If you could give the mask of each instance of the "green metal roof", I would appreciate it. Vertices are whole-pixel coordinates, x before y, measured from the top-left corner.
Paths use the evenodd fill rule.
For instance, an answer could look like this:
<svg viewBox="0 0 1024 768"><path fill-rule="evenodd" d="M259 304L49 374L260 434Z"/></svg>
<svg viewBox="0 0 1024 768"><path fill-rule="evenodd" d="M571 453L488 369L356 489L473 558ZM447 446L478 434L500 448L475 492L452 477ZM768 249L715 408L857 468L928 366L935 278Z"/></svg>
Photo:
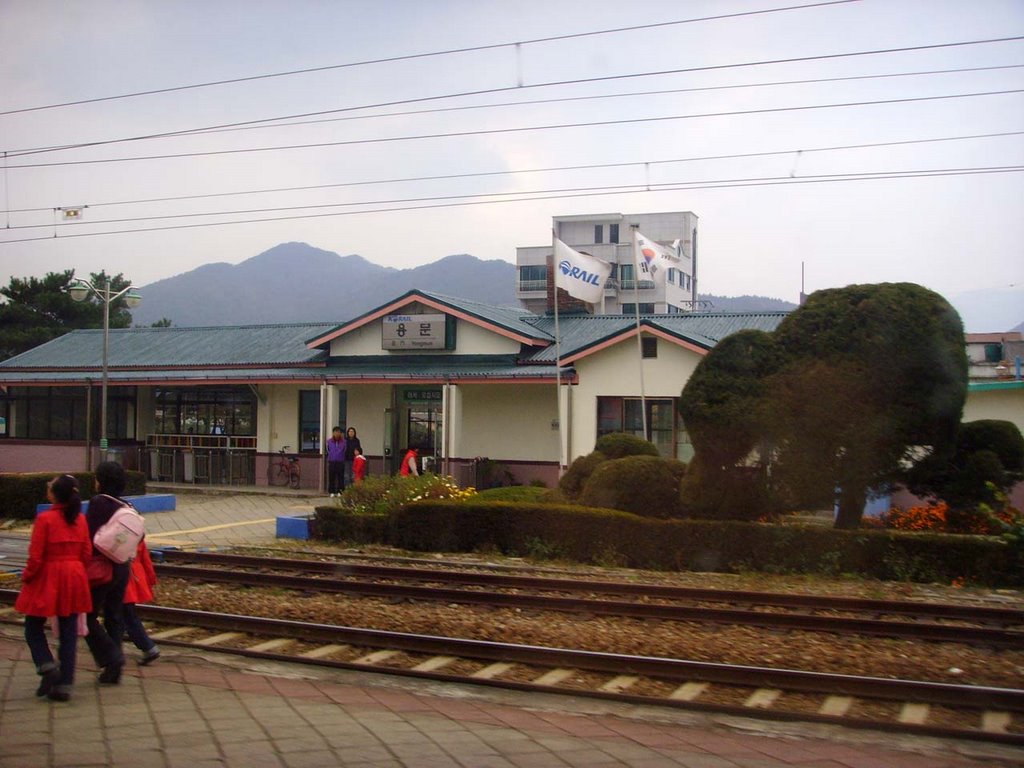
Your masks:
<svg viewBox="0 0 1024 768"><path fill-rule="evenodd" d="M326 353L306 347L305 339L334 326L324 323L217 327L182 327L115 329L110 331L108 359L110 367L198 366L221 365L293 365L323 361ZM76 330L0 363L0 371L30 368L61 369L97 369L101 366L103 330Z"/></svg>
<svg viewBox="0 0 1024 768"><path fill-rule="evenodd" d="M641 327L654 328L709 350L725 337L740 330L753 329L773 332L786 316L786 312L766 312L762 313L702 313L640 316ZM633 315L568 315L559 318L560 352L563 358L576 355L635 328L637 318ZM526 362L554 362L556 350L551 346L528 355ZM554 339L554 316L545 316L536 318L538 328L550 333Z"/></svg>
<svg viewBox="0 0 1024 768"><path fill-rule="evenodd" d="M1015 380L971 381L967 384L970 391L984 391L1003 390L1024 389L1024 380L1014 379Z"/></svg>

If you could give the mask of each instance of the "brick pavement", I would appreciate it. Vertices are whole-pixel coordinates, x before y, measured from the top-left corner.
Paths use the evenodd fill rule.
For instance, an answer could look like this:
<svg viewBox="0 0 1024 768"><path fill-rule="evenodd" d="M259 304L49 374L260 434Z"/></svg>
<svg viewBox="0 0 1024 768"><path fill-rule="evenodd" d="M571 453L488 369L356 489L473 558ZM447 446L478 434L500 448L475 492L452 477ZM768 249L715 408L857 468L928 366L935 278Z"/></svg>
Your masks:
<svg viewBox="0 0 1024 768"><path fill-rule="evenodd" d="M98 687L89 653L81 643L78 678L71 703L59 704L33 696L37 678L18 627L0 624L0 768L111 767L205 768L209 766L398 768L525 768L610 766L712 768L967 768L1024 764L1024 750L813 726L741 719L509 691L474 689L347 671L258 662L165 647L161 660L146 668L131 663L119 687ZM146 515L150 539L187 547L213 547L273 541L276 514L306 514L318 500L296 495L180 495L177 511Z"/></svg>

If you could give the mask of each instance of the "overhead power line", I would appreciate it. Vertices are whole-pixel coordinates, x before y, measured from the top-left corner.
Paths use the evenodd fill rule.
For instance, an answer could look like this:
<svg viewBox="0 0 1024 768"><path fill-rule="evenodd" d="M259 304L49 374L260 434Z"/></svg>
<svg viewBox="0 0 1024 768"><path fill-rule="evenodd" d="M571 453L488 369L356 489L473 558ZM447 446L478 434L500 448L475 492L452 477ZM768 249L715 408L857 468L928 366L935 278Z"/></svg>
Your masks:
<svg viewBox="0 0 1024 768"><path fill-rule="evenodd" d="M293 70L205 82L159 89L153 89L122 94L1 111L0 116L124 99L284 77L387 63L391 63L528 45L673 26L815 8L848 4L860 0L830 0L823 2L700 17L686 19L543 37L524 40L458 48L415 54L410 54Z"/></svg>
<svg viewBox="0 0 1024 768"><path fill-rule="evenodd" d="M508 101L414 110L407 110L328 118L218 128L198 129L137 137L41 147L11 149L6 152L11 157L82 148L90 148L137 141L228 133L232 132L309 126L335 122L343 122L478 110L613 99L671 95L675 94L815 84L978 72L1024 68L1024 64L1002 65L859 75L823 78L814 78L679 88L633 91L605 94Z"/></svg>
<svg viewBox="0 0 1024 768"><path fill-rule="evenodd" d="M430 202L426 204L394 206L356 211L338 211L215 222L195 223L94 232L77 232L65 235L27 237L0 241L0 245L49 240L202 228L246 224L266 223L379 213L391 213L434 209L601 196L727 188L773 186L795 184L871 181L956 176L1016 173L1024 172L1024 166L1013 166L915 170L852 174L839 174L805 177L767 177L752 179L728 179L707 181L625 185L621 187L584 188L550 194L533 192L531 197L515 197L516 193L496 193L502 200L487 199L459 200L455 202ZM437 200L449 200L454 199L450 197ZM478 198L485 195L472 196Z"/></svg>
<svg viewBox="0 0 1024 768"><path fill-rule="evenodd" d="M94 209L103 207L159 203L263 194L309 191L328 189L419 182L587 170L651 166L704 161L746 159L752 158L841 151L933 143L1007 137L1024 135L1023 130L992 133L841 145L795 148L767 151L628 161L612 163L597 163L488 171L363 180L323 184L186 195L89 202L89 208ZM54 206L2 210L4 214L54 211Z"/></svg>
<svg viewBox="0 0 1024 768"><path fill-rule="evenodd" d="M739 110L683 115L553 124L544 125L385 137L304 144L140 156L40 163L13 164L5 166L9 170L47 167L56 167L203 157L238 154L388 143L419 140L569 129L574 128L653 123L670 121L722 117L731 117L829 109L887 105L1014 94L1024 92L1024 88L993 91L885 100L874 100L816 105L807 105L747 110Z"/></svg>
<svg viewBox="0 0 1024 768"><path fill-rule="evenodd" d="M185 136L223 130L257 126L319 116L474 96L488 95L537 88L555 87L649 77L794 63L874 55L879 55L1024 40L1024 36L1016 36L917 46L840 53L684 68L546 82L542 83L474 90L324 110L206 126L91 142L85 142L51 147L8 151L6 156L11 157L156 139Z"/></svg>

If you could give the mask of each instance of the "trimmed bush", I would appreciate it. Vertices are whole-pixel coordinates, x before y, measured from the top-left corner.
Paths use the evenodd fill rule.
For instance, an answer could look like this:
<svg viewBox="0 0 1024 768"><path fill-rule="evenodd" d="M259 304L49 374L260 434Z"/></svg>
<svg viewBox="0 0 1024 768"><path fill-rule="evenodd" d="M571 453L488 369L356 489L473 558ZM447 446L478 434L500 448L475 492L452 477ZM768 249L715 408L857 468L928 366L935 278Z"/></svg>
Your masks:
<svg viewBox="0 0 1024 768"><path fill-rule="evenodd" d="M666 518L679 516L679 482L685 471L685 465L680 462L647 455L633 455L622 458L606 461L597 466L585 484L579 499L582 505L594 507L605 507L633 513L645 517Z"/></svg>
<svg viewBox="0 0 1024 768"><path fill-rule="evenodd" d="M47 502L46 489L48 482L63 472L52 472L22 473L0 473L0 508L5 516L18 519L33 520L36 514L36 505ZM126 496L144 495L146 491L146 480L144 472L126 470ZM75 472L71 474L78 480L82 501L90 499L95 492L95 475L91 472Z"/></svg>
<svg viewBox="0 0 1024 768"><path fill-rule="evenodd" d="M609 459L617 459L637 455L660 456L658 449L650 442L637 436L626 433L611 433L601 437L596 441L595 450L603 454Z"/></svg>
<svg viewBox="0 0 1024 768"><path fill-rule="evenodd" d="M512 486L479 490L475 496L481 500L537 503L542 501L550 492L548 488L542 486Z"/></svg>
<svg viewBox="0 0 1024 768"><path fill-rule="evenodd" d="M706 519L755 521L774 508L761 471L755 467L710 467L698 456L691 463L680 484L680 506L682 514L688 517Z"/></svg>
<svg viewBox="0 0 1024 768"><path fill-rule="evenodd" d="M559 482L559 489L567 499L574 500L579 497L587 480L598 466L609 458L601 451L595 451L579 457L573 461Z"/></svg>
<svg viewBox="0 0 1024 768"><path fill-rule="evenodd" d="M656 520L612 510L562 505L536 505L475 501L462 502L422 501L405 506L392 514L387 543L417 551L475 551L492 548L513 556L545 555L592 563L650 569L737 572L748 570L778 573L856 574L886 580L956 583L1009 587L1024 587L1024 538L910 533L881 530L839 530L813 526L785 526L728 521Z"/></svg>

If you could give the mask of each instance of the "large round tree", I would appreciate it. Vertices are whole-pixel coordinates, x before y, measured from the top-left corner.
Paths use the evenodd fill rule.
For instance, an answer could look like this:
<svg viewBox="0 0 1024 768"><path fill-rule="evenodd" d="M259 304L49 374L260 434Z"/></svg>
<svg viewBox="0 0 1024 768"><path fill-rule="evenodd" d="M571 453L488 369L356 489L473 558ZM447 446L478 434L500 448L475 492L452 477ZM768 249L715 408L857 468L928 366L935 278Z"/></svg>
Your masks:
<svg viewBox="0 0 1024 768"><path fill-rule="evenodd" d="M778 450L779 467L785 480L806 491L820 491L825 484L838 494L837 528L858 526L868 494L899 480L909 468L926 456L952 451L966 395L967 365L962 325L958 314L943 297L914 283L851 285L817 292L782 322L773 335L783 363L770 380L771 428Z"/></svg>

